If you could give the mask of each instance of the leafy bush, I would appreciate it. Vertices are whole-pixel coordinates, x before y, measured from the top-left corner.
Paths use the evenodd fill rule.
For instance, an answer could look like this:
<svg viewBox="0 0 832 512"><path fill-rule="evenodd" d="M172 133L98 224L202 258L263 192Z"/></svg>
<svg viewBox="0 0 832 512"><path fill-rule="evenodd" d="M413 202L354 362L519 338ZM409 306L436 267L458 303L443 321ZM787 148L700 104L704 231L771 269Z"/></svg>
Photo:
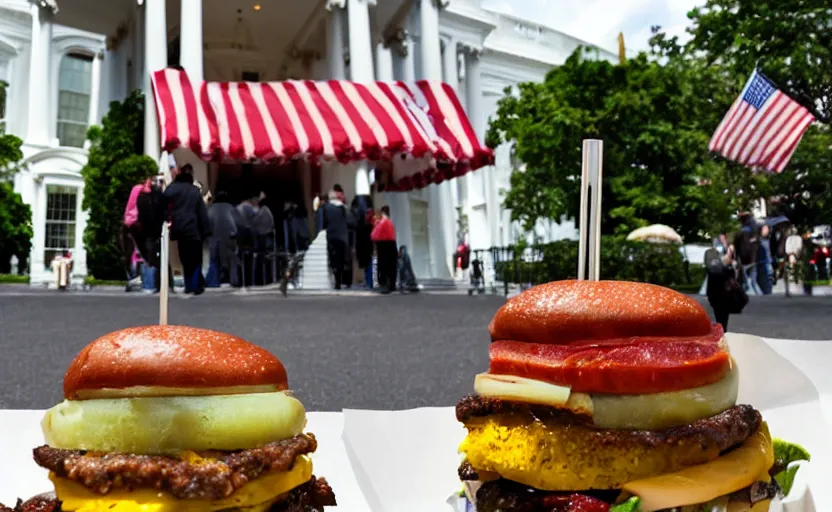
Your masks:
<svg viewBox="0 0 832 512"><path fill-rule="evenodd" d="M135 91L122 102L111 102L109 111L102 121L102 127L92 126L86 135L91 143L87 165L82 170L85 186L82 207L89 212L89 219L84 235L84 242L87 253L87 265L89 273L97 278L112 280L125 279L123 259L118 242L122 226L124 210L132 187L157 172L158 167L152 158L142 155L143 111L143 96L141 92Z"/></svg>
<svg viewBox="0 0 832 512"><path fill-rule="evenodd" d="M700 285L704 277L704 270L701 265L694 265L686 269L686 264L676 245L654 244L627 241L617 237L603 237L601 244L601 278L607 280L620 280L646 282L665 286L678 287ZM512 247L492 249L497 281L538 284L558 280L577 278L578 243L574 241L559 241L519 251Z"/></svg>
<svg viewBox="0 0 832 512"><path fill-rule="evenodd" d="M22 140L13 135L0 135L0 273L8 274L11 269L10 260L13 255L18 258L18 273L24 273L26 269L31 246L31 240L33 233L31 209L14 190L12 184L9 180L18 169L17 164L24 157L21 150Z"/></svg>

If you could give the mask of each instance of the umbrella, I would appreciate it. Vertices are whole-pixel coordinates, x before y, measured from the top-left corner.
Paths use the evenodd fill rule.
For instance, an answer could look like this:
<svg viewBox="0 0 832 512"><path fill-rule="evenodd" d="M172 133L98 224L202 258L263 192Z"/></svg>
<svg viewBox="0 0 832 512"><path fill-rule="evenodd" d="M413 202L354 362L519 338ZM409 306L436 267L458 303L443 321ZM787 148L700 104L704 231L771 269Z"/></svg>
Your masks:
<svg viewBox="0 0 832 512"><path fill-rule="evenodd" d="M775 227L783 223L790 223L789 219L785 216L768 217L764 221L764 223L773 229Z"/></svg>
<svg viewBox="0 0 832 512"><path fill-rule="evenodd" d="M682 244L682 238L675 230L668 226L659 224L652 225L636 229L627 236L627 240L632 240L656 243L669 243Z"/></svg>

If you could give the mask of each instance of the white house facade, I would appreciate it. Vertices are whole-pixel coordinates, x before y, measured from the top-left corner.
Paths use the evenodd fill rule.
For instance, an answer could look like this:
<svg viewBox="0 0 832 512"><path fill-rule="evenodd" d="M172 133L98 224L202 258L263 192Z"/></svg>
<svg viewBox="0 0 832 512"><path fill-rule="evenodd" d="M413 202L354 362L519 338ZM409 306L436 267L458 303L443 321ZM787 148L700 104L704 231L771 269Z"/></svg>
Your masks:
<svg viewBox="0 0 832 512"><path fill-rule="evenodd" d="M280 0L107 0L0 0L0 128L24 139L22 171L15 176L15 188L32 208L35 234L29 264L33 284L50 279L48 267L54 255L70 249L76 262L75 274L85 274L85 253L82 238L88 216L81 207L84 189L80 171L86 162L85 133L89 125L99 123L111 101L122 100L134 88L149 92L151 72L179 63L192 79L215 81L275 81L293 78L312 79L389 80L442 79L456 90L480 140L505 89L524 81L541 81L549 69L563 62L576 47L587 43L532 22L516 19L482 8L479 0ZM467 220L467 237L473 249L508 244L525 235L512 225L509 212L502 208L501 191L507 188L514 165L508 145L496 149L495 164L451 181L413 192L386 194L378 200L390 203L401 243L409 246L417 274L424 278L447 279L451 276L450 257L461 233L458 228L460 215ZM159 127L152 94L146 94L145 150L152 158L160 159ZM203 182L215 188L221 168L181 149L174 154L178 162L193 162ZM545 241L576 236L573 222L540 223L534 236ZM351 179L362 166L333 164L324 186L340 180L353 192ZM311 203L308 177L297 179ZM601 58L612 59L616 56L601 50Z"/></svg>

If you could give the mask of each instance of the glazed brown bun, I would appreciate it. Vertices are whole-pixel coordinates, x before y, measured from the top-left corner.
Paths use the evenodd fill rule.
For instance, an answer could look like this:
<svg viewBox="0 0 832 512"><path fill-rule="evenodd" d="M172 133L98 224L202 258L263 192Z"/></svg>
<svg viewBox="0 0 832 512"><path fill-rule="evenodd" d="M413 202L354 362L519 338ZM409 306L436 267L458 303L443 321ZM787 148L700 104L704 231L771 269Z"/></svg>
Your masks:
<svg viewBox="0 0 832 512"><path fill-rule="evenodd" d="M492 341L504 340L546 344L568 344L576 341L617 339L635 337L665 337L672 338L704 336L712 332L712 324L706 311L696 300L670 289L645 283L617 281L584 281L568 280L548 283L534 287L509 300L498 310L489 327Z"/></svg>
<svg viewBox="0 0 832 512"><path fill-rule="evenodd" d="M287 375L283 364L269 352L236 336L209 330L183 326L150 326L128 328L104 335L87 345L70 364L64 379L64 396L68 399L108 398L120 396L145 396L227 394L280 391L288 389Z"/></svg>

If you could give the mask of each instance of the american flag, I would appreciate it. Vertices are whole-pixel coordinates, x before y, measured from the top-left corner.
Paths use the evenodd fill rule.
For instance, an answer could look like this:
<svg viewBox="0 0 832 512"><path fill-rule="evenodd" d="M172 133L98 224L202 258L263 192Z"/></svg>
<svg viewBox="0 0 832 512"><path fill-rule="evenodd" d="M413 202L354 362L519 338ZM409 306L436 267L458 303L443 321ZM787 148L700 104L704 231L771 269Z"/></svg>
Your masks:
<svg viewBox="0 0 832 512"><path fill-rule="evenodd" d="M755 70L749 79L740 95L735 101L715 132L709 144L709 150L720 154L724 157L754 169L764 169L778 173L782 172L796 149L803 135L811 123L815 121L815 115L782 92L765 76Z"/></svg>

